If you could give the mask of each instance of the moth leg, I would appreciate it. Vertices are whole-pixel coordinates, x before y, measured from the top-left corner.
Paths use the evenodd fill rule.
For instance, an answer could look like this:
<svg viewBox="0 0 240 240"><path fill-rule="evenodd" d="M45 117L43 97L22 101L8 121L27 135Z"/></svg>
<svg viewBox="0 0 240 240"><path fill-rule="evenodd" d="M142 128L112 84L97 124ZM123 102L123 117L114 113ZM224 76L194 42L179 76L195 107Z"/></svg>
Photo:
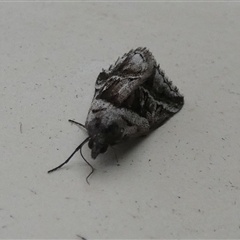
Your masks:
<svg viewBox="0 0 240 240"><path fill-rule="evenodd" d="M119 163L117 155L114 148L112 147L114 146L109 145L109 146L113 151L117 164L119 167Z"/></svg>
<svg viewBox="0 0 240 240"><path fill-rule="evenodd" d="M85 129L86 129L85 125L82 124L73 120L69 119L68 121L75 124L80 126L84 128Z"/></svg>

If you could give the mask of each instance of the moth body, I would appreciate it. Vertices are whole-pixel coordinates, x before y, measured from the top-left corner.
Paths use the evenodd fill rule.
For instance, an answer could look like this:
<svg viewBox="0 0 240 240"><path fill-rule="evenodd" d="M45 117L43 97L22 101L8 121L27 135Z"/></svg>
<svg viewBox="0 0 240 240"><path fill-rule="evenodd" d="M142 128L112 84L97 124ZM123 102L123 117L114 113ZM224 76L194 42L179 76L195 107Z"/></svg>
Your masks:
<svg viewBox="0 0 240 240"><path fill-rule="evenodd" d="M146 135L152 130L160 126L183 107L183 97L175 86L168 79L158 65L152 54L145 48L138 48L125 54L106 70L102 70L97 79L95 85L95 92L91 106L89 110L85 125L87 129L90 138L89 143L89 147L91 151L92 158L96 158L100 153L104 153L107 149L109 145L114 145L128 139Z"/></svg>
<svg viewBox="0 0 240 240"><path fill-rule="evenodd" d="M83 158L92 169L86 180L93 173L94 169L83 156L81 150L83 145L87 142L90 149L92 158L95 159L100 153L104 153L111 146L126 140L146 135L163 124L181 109L184 103L184 98L176 86L174 86L157 63L155 59L149 50L145 48L139 47L126 53L106 70L103 69L98 76L95 85L95 91L85 124L76 123L86 128L89 136L81 143L67 160L57 167L48 172L52 172L61 167L68 162L75 153L79 150Z"/></svg>

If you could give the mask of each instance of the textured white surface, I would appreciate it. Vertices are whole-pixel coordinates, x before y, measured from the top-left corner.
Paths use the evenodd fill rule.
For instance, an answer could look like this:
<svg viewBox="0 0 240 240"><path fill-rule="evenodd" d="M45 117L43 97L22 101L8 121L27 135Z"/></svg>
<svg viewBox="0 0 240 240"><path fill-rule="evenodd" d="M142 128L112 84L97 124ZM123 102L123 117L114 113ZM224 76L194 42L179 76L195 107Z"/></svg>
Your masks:
<svg viewBox="0 0 240 240"><path fill-rule="evenodd" d="M1 156L0 179L0 238L76 238L78 234L88 239L105 238L240 238L240 143L239 139L240 99L240 47L239 14L240 4L236 3L0 3L0 76L1 88L0 97L1 133L0 138ZM181 111L163 126L146 138L114 148L121 164L117 166L114 155L111 149L92 163L97 170L90 179L90 186L86 183L85 178L90 170L78 154L62 169L49 175L45 172L66 159L86 135L81 129L68 123L69 117L84 123L92 99L95 80L102 68L106 68L125 52L140 46L148 47L167 74L185 95L185 105ZM85 145L84 152L86 158L90 159L90 150Z"/></svg>

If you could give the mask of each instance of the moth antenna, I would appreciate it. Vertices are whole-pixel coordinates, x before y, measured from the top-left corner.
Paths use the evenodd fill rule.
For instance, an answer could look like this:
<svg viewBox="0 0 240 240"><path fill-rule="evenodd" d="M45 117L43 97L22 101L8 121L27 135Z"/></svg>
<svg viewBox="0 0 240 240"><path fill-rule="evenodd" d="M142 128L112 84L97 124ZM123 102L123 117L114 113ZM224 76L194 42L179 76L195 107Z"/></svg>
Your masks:
<svg viewBox="0 0 240 240"><path fill-rule="evenodd" d="M83 145L87 142L88 142L90 137L87 137L75 150L69 157L67 160L58 166L48 171L48 173L54 172L55 171L63 166L69 162L70 160L78 150L82 148ZM86 161L85 158L84 160Z"/></svg>
<svg viewBox="0 0 240 240"><path fill-rule="evenodd" d="M85 129L86 129L85 125L82 124L73 120L69 119L68 121L75 124L80 126L84 128Z"/></svg>
<svg viewBox="0 0 240 240"><path fill-rule="evenodd" d="M89 181L88 180L89 177L93 174L94 170L93 166L86 160L82 153L82 148L83 144L80 148L80 153L85 162L91 167L91 171L87 177L86 178L86 182L90 185ZM89 136L88 139L89 141Z"/></svg>

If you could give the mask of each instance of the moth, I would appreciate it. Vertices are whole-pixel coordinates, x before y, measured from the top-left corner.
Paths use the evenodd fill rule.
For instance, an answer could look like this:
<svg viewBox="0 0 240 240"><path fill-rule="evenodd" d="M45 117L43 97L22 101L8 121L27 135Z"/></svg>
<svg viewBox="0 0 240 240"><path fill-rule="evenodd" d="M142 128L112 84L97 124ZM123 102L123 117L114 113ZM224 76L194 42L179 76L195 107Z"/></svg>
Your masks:
<svg viewBox="0 0 240 240"><path fill-rule="evenodd" d="M157 63L151 52L146 48L139 47L131 50L120 58L106 70L103 69L98 76L95 85L95 92L93 98L86 120L85 125L72 120L68 120L79 125L87 130L88 136L75 150L65 162L48 172L52 172L60 168L68 162L77 151L80 151L81 156L91 168L92 170L85 180L88 182L89 176L93 173L94 169L91 165L84 157L82 153L82 146L88 142L88 145L91 150L91 156L94 160L99 154L107 152L108 147L124 141L146 135L155 129L161 126L175 114L180 111L184 103L184 97L172 83Z"/></svg>

